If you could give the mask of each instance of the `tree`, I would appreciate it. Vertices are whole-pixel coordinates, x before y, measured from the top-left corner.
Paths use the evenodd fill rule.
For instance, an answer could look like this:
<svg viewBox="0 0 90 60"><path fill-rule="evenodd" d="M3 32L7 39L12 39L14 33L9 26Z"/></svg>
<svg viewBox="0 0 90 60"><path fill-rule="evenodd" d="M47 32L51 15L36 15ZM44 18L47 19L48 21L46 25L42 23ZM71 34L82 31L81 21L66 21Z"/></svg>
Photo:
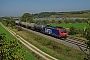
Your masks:
<svg viewBox="0 0 90 60"><path fill-rule="evenodd" d="M66 24L69 23L69 20L64 20L64 24L65 22Z"/></svg>
<svg viewBox="0 0 90 60"><path fill-rule="evenodd" d="M8 25L11 24L11 20L6 20L5 23L6 21L6 26L10 26Z"/></svg>
<svg viewBox="0 0 90 60"><path fill-rule="evenodd" d="M6 35L7 34L4 33L0 34L0 60L25 60L24 56L23 55L24 51L21 50L22 47L21 47L19 43L16 39L12 40L7 40ZM23 54L20 54L21 53Z"/></svg>
<svg viewBox="0 0 90 60"><path fill-rule="evenodd" d="M21 21L33 23L31 22L34 22L33 17L32 18L31 14L27 13L24 13L21 18Z"/></svg>
<svg viewBox="0 0 90 60"><path fill-rule="evenodd" d="M69 34L72 35L76 34L76 31L74 27L72 27L74 26L70 27L70 31Z"/></svg>
<svg viewBox="0 0 90 60"><path fill-rule="evenodd" d="M55 23L57 21L53 20L52 19L52 23Z"/></svg>
<svg viewBox="0 0 90 60"><path fill-rule="evenodd" d="M58 24L60 24L64 22L62 20L58 20Z"/></svg>
<svg viewBox="0 0 90 60"><path fill-rule="evenodd" d="M4 56L2 45L3 47L5 40L4 42L5 38L6 38L4 33L0 34L0 60L4 60L3 59L5 55Z"/></svg>
<svg viewBox="0 0 90 60"><path fill-rule="evenodd" d="M88 21L88 25L84 28L84 32L85 32L84 34L85 38L89 41L86 42L87 46L87 49L89 49L88 60L90 60L90 21Z"/></svg>
<svg viewBox="0 0 90 60"><path fill-rule="evenodd" d="M49 20L43 20L44 25L45 24L49 24Z"/></svg>
<svg viewBox="0 0 90 60"><path fill-rule="evenodd" d="M12 20L10 21L11 25L12 29L14 25L15 27L15 22L16 21Z"/></svg>
<svg viewBox="0 0 90 60"><path fill-rule="evenodd" d="M84 21L79 19L78 19L74 20L78 23L82 23Z"/></svg>
<svg viewBox="0 0 90 60"><path fill-rule="evenodd" d="M37 24L41 24L42 23L41 20L36 20L35 23Z"/></svg>

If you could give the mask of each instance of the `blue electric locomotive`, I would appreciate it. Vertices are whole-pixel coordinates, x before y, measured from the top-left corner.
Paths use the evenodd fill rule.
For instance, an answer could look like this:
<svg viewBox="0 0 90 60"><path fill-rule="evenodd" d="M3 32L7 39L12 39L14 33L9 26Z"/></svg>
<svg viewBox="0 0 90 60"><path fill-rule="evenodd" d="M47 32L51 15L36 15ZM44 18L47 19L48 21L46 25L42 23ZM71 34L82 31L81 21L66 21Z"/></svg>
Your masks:
<svg viewBox="0 0 90 60"><path fill-rule="evenodd" d="M65 38L66 40L67 34L66 29L65 28L57 27L44 27L43 29L44 33L54 36L60 38Z"/></svg>

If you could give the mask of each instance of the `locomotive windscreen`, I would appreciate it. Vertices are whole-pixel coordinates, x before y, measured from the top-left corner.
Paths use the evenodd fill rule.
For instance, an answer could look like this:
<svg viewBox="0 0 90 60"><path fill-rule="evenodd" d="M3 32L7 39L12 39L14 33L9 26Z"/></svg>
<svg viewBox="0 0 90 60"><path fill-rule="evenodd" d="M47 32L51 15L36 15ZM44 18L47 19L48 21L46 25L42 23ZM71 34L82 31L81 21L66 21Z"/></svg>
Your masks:
<svg viewBox="0 0 90 60"><path fill-rule="evenodd" d="M66 33L66 29L61 29L61 33Z"/></svg>

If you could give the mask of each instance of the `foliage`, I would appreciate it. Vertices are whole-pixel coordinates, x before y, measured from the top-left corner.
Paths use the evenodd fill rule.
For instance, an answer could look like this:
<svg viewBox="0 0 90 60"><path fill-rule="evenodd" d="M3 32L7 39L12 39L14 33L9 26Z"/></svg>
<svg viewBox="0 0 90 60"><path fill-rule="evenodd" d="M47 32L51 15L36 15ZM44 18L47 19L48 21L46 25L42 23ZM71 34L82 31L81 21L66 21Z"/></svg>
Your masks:
<svg viewBox="0 0 90 60"><path fill-rule="evenodd" d="M76 30L76 34L83 34L84 33L83 29L78 28L74 29Z"/></svg>
<svg viewBox="0 0 90 60"><path fill-rule="evenodd" d="M90 40L90 19L87 23L87 25L84 29L85 34L84 32L85 35L85 38L88 40Z"/></svg>
<svg viewBox="0 0 90 60"><path fill-rule="evenodd" d="M38 24L49 24L51 22L48 20L36 20L35 23Z"/></svg>
<svg viewBox="0 0 90 60"><path fill-rule="evenodd" d="M53 24L58 24L56 23L60 24L64 24L62 23L67 24L72 24L72 23L76 24L83 23L81 24L86 23L89 21L87 20L81 20L77 19L75 20L37 20L34 22L42 23L43 21L44 24L48 24L52 23Z"/></svg>
<svg viewBox="0 0 90 60"><path fill-rule="evenodd" d="M53 15L55 18L60 17L61 18L65 17L74 18L72 17L78 18L76 17L83 18L90 18L90 10L86 10L84 11L79 11L67 12L44 12L33 14L32 13L33 18L48 18L46 17L52 18Z"/></svg>
<svg viewBox="0 0 90 60"><path fill-rule="evenodd" d="M72 24L72 23L76 24L83 23L81 24L86 23L88 22L85 20L86 21L82 20L35 20L35 23L39 23L40 25L40 23L47 24L64 24L62 23L67 24Z"/></svg>
<svg viewBox="0 0 90 60"><path fill-rule="evenodd" d="M57 24L60 24L64 22L61 20L56 21L59 23Z"/></svg>
<svg viewBox="0 0 90 60"><path fill-rule="evenodd" d="M27 49L24 48L28 48L25 46L23 44L19 43L19 41L16 40L9 32L5 30L0 24L0 35L3 32L5 33L5 37L7 40L4 40L4 41L7 41L8 40L8 43L7 44L11 41L13 41L15 39L15 41L17 41L18 44L20 45L18 47L20 47L20 49L16 49L16 48L14 50L17 50L18 56L20 56L21 57L21 54L25 58L20 60L24 60L24 59L29 60L31 59L31 60L36 60L35 56L32 54L32 50L30 54L30 49L29 52L27 52ZM7 25L5 24L5 21L2 21L2 22L4 25ZM11 50L11 48L9 48ZM13 60L12 58L11 60ZM12 44L10 46L12 45ZM0 48L1 49L1 47ZM20 51L18 52L18 51ZM1 42L0 42L1 43ZM0 45L1 46L1 45ZM14 48L14 47L13 48ZM1 52L1 51L0 51ZM21 52L20 52L21 51ZM0 59L1 60L1 59Z"/></svg>
<svg viewBox="0 0 90 60"><path fill-rule="evenodd" d="M10 20L10 17L6 16L2 17L2 19Z"/></svg>
<svg viewBox="0 0 90 60"><path fill-rule="evenodd" d="M13 28L15 25L15 21L13 20L6 20L5 23L6 21L6 26L11 26Z"/></svg>
<svg viewBox="0 0 90 60"><path fill-rule="evenodd" d="M15 21L13 20L12 20L10 22L12 29L15 25Z"/></svg>
<svg viewBox="0 0 90 60"><path fill-rule="evenodd" d="M87 56L88 60L90 59L90 34L89 32L89 36L87 33L86 37L87 35L86 39L89 39L87 42L84 43L87 44L87 49L89 49L89 54Z"/></svg>
<svg viewBox="0 0 90 60"><path fill-rule="evenodd" d="M24 13L21 18L21 21L33 23L31 22L34 22L32 15L28 13Z"/></svg>
<svg viewBox="0 0 90 60"><path fill-rule="evenodd" d="M69 24L51 24L51 26L58 26L66 28L70 28L72 26L76 28L82 29L88 24L84 23L72 23L74 24L71 23Z"/></svg>
<svg viewBox="0 0 90 60"><path fill-rule="evenodd" d="M42 12L37 14L33 14L31 15L35 18L39 18L48 17L52 15L57 15L57 12Z"/></svg>
<svg viewBox="0 0 90 60"><path fill-rule="evenodd" d="M44 25L45 24L49 24L49 20L43 20Z"/></svg>
<svg viewBox="0 0 90 60"><path fill-rule="evenodd" d="M69 12L72 14L83 14L85 12L83 11L77 11L73 12Z"/></svg>
<svg viewBox="0 0 90 60"><path fill-rule="evenodd" d="M10 23L10 21L8 20L6 20L6 25L7 27Z"/></svg>
<svg viewBox="0 0 90 60"><path fill-rule="evenodd" d="M4 33L0 34L0 52L1 50L0 56L0 60L9 60L13 59L11 60L18 59L16 60L20 59L24 59L23 54L21 55L18 53L23 53L23 51L21 49L20 45L17 40L11 40L11 41L6 39L6 37Z"/></svg>
<svg viewBox="0 0 90 60"><path fill-rule="evenodd" d="M78 19L74 20L78 23L82 23L84 21L79 19Z"/></svg>
<svg viewBox="0 0 90 60"><path fill-rule="evenodd" d="M74 27L72 27L74 26L70 27L70 31L69 34L72 35L76 34L76 31Z"/></svg>
<svg viewBox="0 0 90 60"><path fill-rule="evenodd" d="M35 23L37 24L39 24L44 23L40 20L36 20Z"/></svg>
<svg viewBox="0 0 90 60"><path fill-rule="evenodd" d="M54 23L57 21L53 20L50 22Z"/></svg>
<svg viewBox="0 0 90 60"><path fill-rule="evenodd" d="M4 40L6 38L5 35L7 34L3 33L1 34L0 35L0 40Z"/></svg>
<svg viewBox="0 0 90 60"><path fill-rule="evenodd" d="M13 38L11 34L7 31L0 25L0 34L5 33L7 35L4 35L8 38L6 39L13 40Z"/></svg>
<svg viewBox="0 0 90 60"><path fill-rule="evenodd" d="M87 26L85 30L85 38L88 40L90 40L90 26Z"/></svg>
<svg viewBox="0 0 90 60"><path fill-rule="evenodd" d="M84 31L82 30L84 29L76 28L72 26L73 27L70 27L69 35L81 34L83 34Z"/></svg>
<svg viewBox="0 0 90 60"><path fill-rule="evenodd" d="M88 23L84 30L85 33L84 34L85 38L89 41L86 42L87 46L87 47L89 50L88 59L90 59L90 21L88 21Z"/></svg>
<svg viewBox="0 0 90 60"><path fill-rule="evenodd" d="M20 32L16 31L15 29L13 30L17 32L17 34L18 34L28 41L29 42L31 43L37 47L41 50L51 55L52 56L53 56L59 59L60 60L73 60L71 59L78 60L82 60L84 56L85 58L85 56L82 52L78 51L77 53L77 50L75 50L71 48L70 48L58 43L58 42L53 41L44 37L33 33L28 31L24 30ZM23 32L23 33L22 34L22 32Z"/></svg>

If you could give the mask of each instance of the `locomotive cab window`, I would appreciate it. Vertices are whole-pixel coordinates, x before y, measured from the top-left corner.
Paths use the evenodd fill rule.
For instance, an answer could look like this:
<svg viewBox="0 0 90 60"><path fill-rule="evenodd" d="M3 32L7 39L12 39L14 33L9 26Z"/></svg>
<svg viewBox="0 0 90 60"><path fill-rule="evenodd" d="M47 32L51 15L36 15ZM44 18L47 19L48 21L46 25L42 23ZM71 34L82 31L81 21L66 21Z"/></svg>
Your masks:
<svg viewBox="0 0 90 60"><path fill-rule="evenodd" d="M61 33L66 33L66 29L61 29Z"/></svg>

